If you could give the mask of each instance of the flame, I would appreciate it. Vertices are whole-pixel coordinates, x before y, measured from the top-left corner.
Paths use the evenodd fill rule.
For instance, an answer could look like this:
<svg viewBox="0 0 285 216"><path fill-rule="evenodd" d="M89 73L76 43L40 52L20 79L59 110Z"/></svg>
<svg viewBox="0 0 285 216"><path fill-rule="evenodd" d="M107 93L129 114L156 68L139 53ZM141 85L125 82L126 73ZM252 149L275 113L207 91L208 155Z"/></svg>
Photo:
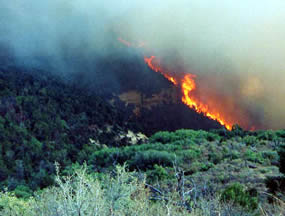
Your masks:
<svg viewBox="0 0 285 216"><path fill-rule="evenodd" d="M182 96L181 101L185 104L190 108L195 110L197 112L203 114L209 118L217 121L227 129L232 131L232 127L235 122L231 119L227 118L225 113L217 111L215 107L211 107L195 97L194 93L197 87L195 81L196 75L190 74L185 74L182 76L177 76L161 66L160 60L154 56L144 57L144 60L150 69L161 74L176 86L180 87L182 91ZM118 38L118 41L125 45L129 47L135 47L139 48L145 46L145 43L141 42L137 45L135 45L121 38Z"/></svg>
<svg viewBox="0 0 285 216"><path fill-rule="evenodd" d="M118 40L118 41L128 47L132 47L141 48L145 46L146 44L146 43L142 41L138 41L137 44L132 43L123 39L120 37L116 39Z"/></svg>
<svg viewBox="0 0 285 216"><path fill-rule="evenodd" d="M178 79L173 76L169 75L168 71L162 69L159 59L158 61L155 56L150 56L152 57L144 57L145 62L153 71L158 72L175 85L181 87L183 95L181 100L185 104L190 108L195 110L196 112L201 113L208 117L209 118L217 121L222 125L229 130L231 130L233 125L223 114L217 111L211 110L209 106L208 105L203 103L198 99L194 97L192 93L196 90L196 85L195 80L196 76L192 74L184 74L182 78Z"/></svg>
<svg viewBox="0 0 285 216"><path fill-rule="evenodd" d="M118 40L120 42L126 46L129 47L133 46L132 45L131 43L119 37Z"/></svg>
<svg viewBox="0 0 285 216"><path fill-rule="evenodd" d="M145 62L153 71L161 73L164 77L170 81L175 85L179 85L178 84L177 80L173 77L164 72L162 68L159 66L159 62L158 60L158 65L155 65L154 66L153 60L157 59L156 58L155 56L151 56L150 58L144 57L144 60Z"/></svg>

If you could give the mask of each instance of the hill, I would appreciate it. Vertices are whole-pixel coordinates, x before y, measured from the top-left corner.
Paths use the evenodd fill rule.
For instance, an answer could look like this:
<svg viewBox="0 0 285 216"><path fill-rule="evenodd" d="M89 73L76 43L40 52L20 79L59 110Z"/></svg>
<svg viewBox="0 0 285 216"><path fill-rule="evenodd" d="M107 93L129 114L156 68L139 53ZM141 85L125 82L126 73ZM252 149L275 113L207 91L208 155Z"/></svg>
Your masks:
<svg viewBox="0 0 285 216"><path fill-rule="evenodd" d="M102 188L102 196L113 196L107 188L114 183L119 169L126 184L121 190L130 191L133 187L145 194L142 198L147 203L149 209L166 209L165 200L173 199L172 207L175 215L199 211L202 216L204 211L217 211L218 205L222 205L222 215L226 215L226 205L230 202L236 215L254 215L262 209L270 215L281 210L274 205L270 204L271 192L280 199L284 199L284 195L277 193L278 185L282 184L282 159L278 152L285 139L285 130L271 131L245 131L236 124L231 132L224 129L214 129L209 131L182 129L171 132L165 131L154 133L149 138L138 132L138 128L143 128L139 117L131 122L121 110L111 105L101 97L86 89L66 82L61 78L36 69L5 65L0 67L0 178L1 186L11 192L1 193L0 208L5 212L7 203L18 206L23 204L22 212L26 205L37 206L50 201L62 193L57 186L76 187L77 177L83 179L98 179L98 183L91 181L91 186ZM138 204L135 197L129 192L127 203ZM69 175L76 176L74 183L62 181ZM105 211L108 207L110 201L102 200ZM60 172L56 173L55 161L60 167ZM149 200L160 200L157 205ZM77 173L83 169L87 174ZM203 207L204 201L209 206ZM72 193L78 193L77 188ZM130 209L124 214L130 214ZM26 215L31 215L36 212L31 212Z"/></svg>
<svg viewBox="0 0 285 216"><path fill-rule="evenodd" d="M82 162L88 159L87 151L97 145L122 146L130 144L131 140L130 134L134 136L129 130L133 127L125 122L120 112L106 102L98 96L89 93L85 90L66 84L58 77L53 76L45 72L34 69L25 69L13 66L8 66L0 68L0 141L1 145L0 164L0 181L12 189L19 184L27 183L31 188L44 187L50 185L52 181L51 176L55 171L53 165L54 161L59 161L61 165L65 166L76 161Z"/></svg>

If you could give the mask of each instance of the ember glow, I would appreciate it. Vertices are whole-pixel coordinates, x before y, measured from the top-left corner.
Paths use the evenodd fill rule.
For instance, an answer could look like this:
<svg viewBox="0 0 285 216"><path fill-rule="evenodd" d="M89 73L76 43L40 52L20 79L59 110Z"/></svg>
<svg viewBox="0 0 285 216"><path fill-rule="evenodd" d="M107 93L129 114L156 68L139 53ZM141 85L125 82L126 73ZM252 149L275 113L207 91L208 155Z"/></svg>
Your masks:
<svg viewBox="0 0 285 216"><path fill-rule="evenodd" d="M118 42L119 41L123 44L129 47L133 46L132 45L131 43L121 38L118 38Z"/></svg>
<svg viewBox="0 0 285 216"><path fill-rule="evenodd" d="M196 89L195 75L191 74L186 74L181 77L174 77L174 75L170 75L167 70L164 70L161 65L159 60L154 56L150 56L152 57L146 57L144 58L145 62L153 71L161 73L162 75L175 85L181 88L183 95L181 100L185 104L190 108L195 110L196 112L204 114L206 116L211 119L218 121L218 122L229 130L231 130L234 123L235 122L231 122L223 115L224 114L217 111L215 111L215 107L210 107L206 104L203 103L193 95Z"/></svg>
<svg viewBox="0 0 285 216"><path fill-rule="evenodd" d="M145 42L141 41L138 41L137 44L134 44L121 38L120 36L118 39L118 41L128 47L133 47L140 48L145 46Z"/></svg>

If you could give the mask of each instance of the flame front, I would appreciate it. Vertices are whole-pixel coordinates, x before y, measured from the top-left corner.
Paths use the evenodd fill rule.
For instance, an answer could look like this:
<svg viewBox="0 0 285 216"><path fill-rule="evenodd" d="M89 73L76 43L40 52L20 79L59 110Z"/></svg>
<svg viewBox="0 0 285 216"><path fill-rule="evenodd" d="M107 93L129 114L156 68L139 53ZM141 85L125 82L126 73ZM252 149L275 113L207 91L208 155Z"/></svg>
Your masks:
<svg viewBox="0 0 285 216"><path fill-rule="evenodd" d="M181 78L172 76L161 67L159 60L157 60L155 56L152 56L148 58L144 57L145 62L153 71L161 73L162 75L175 85L180 87L182 90L183 95L181 100L185 104L190 108L195 110L195 111L199 113L203 113L203 114L211 119L218 121L221 125L225 126L228 130L232 130L233 123L227 121L226 117L217 111L213 111L209 106L203 103L198 99L194 97L192 93L195 91L196 87L195 78L196 76L192 74L184 74Z"/></svg>
<svg viewBox="0 0 285 216"><path fill-rule="evenodd" d="M153 71L161 73L161 74L175 85L179 84L178 83L176 79L172 76L171 76L164 72L159 63L158 61L156 66L155 64L154 66L153 60L157 59L156 58L155 56L151 56L150 58L144 57L145 62Z"/></svg>
<svg viewBox="0 0 285 216"><path fill-rule="evenodd" d="M154 56L148 57L144 57L144 62L148 65L150 69L161 74L176 86L180 87L182 91L182 96L181 101L185 104L190 108L195 110L197 112L203 114L209 118L217 121L227 129L230 130L235 123L232 118L227 118L231 116L225 114L225 112L221 112L214 106L210 106L202 102L199 98L195 97L194 93L196 89L196 84L195 80L196 76L192 74L184 74L183 76L172 73L161 66L159 59ZM129 47L135 47L139 48L144 46L145 43L139 43L138 45L134 45L131 43L121 38L118 38L118 41Z"/></svg>

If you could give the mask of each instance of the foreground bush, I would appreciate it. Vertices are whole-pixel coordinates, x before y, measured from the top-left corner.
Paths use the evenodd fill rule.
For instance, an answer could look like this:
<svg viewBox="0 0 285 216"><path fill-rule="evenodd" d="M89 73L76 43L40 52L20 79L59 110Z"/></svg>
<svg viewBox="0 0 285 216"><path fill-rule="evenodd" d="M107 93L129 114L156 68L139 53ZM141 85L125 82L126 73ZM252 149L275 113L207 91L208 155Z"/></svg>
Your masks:
<svg viewBox="0 0 285 216"><path fill-rule="evenodd" d="M9 215L36 216L40 215L47 216L94 216L99 215L101 216L108 215L165 215L169 214L174 215L185 215L187 210L183 210L180 206L176 206L169 202L162 201L159 203L153 203L149 198L149 190L145 188L145 182L143 177L140 181L134 174L126 172L124 167L117 167L113 175L106 175L101 181L86 173L86 169L76 170L72 176L64 177L56 177L57 187L53 187L45 190L37 194L32 198L25 200L19 199L13 194L8 192L0 194L0 215Z"/></svg>
<svg viewBox="0 0 285 216"><path fill-rule="evenodd" d="M161 192L158 197L153 193L153 188L145 184L145 178L134 172L126 172L125 167L118 166L114 172L104 176L100 176L87 174L86 168L76 169L72 176L61 177L57 175L55 180L58 185L39 192L32 197L27 199L22 199L18 198L12 193L8 192L0 193L0 215L11 216L90 216L146 216L160 216L171 215L180 216L184 215L195 216L228 216L235 215L252 216L257 214L248 212L240 206L236 206L229 203L220 203L218 198L206 199L201 197L196 201L192 203L190 208L186 208L180 194L173 191L170 193Z"/></svg>
<svg viewBox="0 0 285 216"><path fill-rule="evenodd" d="M239 205L246 208L251 211L257 209L258 205L257 193L253 190L247 191L244 186L238 183L235 183L235 184L228 186L222 193L221 199L224 201L232 201L234 204Z"/></svg>

